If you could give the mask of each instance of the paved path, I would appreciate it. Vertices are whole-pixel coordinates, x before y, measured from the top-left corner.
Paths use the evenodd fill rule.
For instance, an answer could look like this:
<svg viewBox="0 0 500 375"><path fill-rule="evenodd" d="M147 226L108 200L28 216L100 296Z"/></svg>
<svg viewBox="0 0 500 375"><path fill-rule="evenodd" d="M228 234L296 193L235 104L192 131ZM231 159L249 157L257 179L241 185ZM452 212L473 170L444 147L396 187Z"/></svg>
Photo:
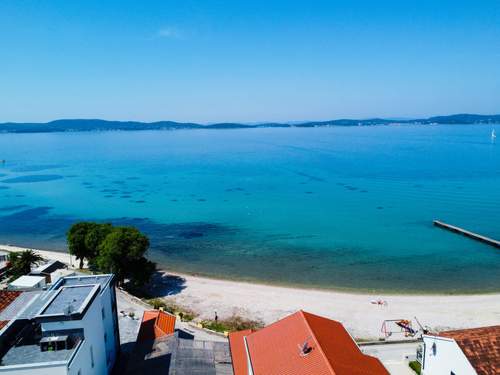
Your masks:
<svg viewBox="0 0 500 375"><path fill-rule="evenodd" d="M145 303L131 296L127 293L117 288L117 306L119 318L120 336L122 345L127 343L131 343L135 342L139 328L143 313L146 310L151 309L151 307ZM178 319L176 322L176 328L184 331L194 336L195 340L223 342L227 342L226 338L220 335L214 334L202 329L197 328L186 322L182 322ZM133 319L128 315L133 312Z"/></svg>
<svg viewBox="0 0 500 375"><path fill-rule="evenodd" d="M408 356L413 359L415 357L417 348L420 343L405 343L401 344L385 344L365 346L360 346L364 353L378 358L392 375L416 375L409 367L407 357Z"/></svg>

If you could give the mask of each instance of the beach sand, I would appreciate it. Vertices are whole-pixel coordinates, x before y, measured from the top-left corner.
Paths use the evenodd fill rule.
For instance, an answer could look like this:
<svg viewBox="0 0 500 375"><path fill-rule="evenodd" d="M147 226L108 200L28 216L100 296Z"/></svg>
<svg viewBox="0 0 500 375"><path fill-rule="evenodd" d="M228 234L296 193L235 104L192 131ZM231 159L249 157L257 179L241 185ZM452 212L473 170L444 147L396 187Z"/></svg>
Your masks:
<svg viewBox="0 0 500 375"><path fill-rule="evenodd" d="M404 319L413 320L414 328L416 324L415 317L424 325L436 331L461 328L467 328L500 324L500 294L468 295L393 295L337 292L337 291L306 289L273 286L225 280L219 280L170 272L166 272L164 278L156 283L155 292L159 295L180 305L198 312L201 318L213 318L216 311L220 319L236 314L255 319L261 319L266 325L300 309L340 321L345 325L354 337L362 339L376 339L383 336L381 329L384 319ZM59 260L70 264L70 254L49 251L38 251L46 258ZM387 301L387 306L372 305L372 301L381 299ZM18 251L23 248L4 246L0 246L0 250ZM403 334L395 334L393 338L404 338ZM77 264L73 258L73 265Z"/></svg>

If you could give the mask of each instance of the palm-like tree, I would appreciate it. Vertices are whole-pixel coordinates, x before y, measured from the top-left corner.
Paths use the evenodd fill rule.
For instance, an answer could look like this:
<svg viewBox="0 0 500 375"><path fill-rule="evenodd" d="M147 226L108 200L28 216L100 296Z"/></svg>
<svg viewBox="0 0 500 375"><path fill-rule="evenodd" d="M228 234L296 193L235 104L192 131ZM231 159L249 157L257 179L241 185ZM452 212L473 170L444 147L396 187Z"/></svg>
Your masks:
<svg viewBox="0 0 500 375"><path fill-rule="evenodd" d="M9 258L10 267L9 270L9 274L11 275L11 279L14 279L20 276L30 273L32 266L37 265L43 261L44 259L40 254L32 250L28 249L21 252L14 252L10 253Z"/></svg>

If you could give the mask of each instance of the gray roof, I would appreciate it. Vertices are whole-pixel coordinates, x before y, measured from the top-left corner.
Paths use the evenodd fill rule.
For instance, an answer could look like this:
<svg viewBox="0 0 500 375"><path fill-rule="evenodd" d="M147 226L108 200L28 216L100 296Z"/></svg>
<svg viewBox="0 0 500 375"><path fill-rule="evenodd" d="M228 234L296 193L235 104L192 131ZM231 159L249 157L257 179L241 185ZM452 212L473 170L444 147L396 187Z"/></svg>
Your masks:
<svg viewBox="0 0 500 375"><path fill-rule="evenodd" d="M26 320L24 329L29 329L20 339L16 340L16 344L10 347L9 349L0 360L0 366L5 366L53 362L65 362L69 361L73 353L79 349L83 338L83 329L76 329L60 331L54 331L50 332L51 336L39 336L33 328L30 322ZM42 351L40 345L41 341L49 341L56 336L60 338L70 338L69 345L72 346L68 349L64 349L48 351Z"/></svg>
<svg viewBox="0 0 500 375"><path fill-rule="evenodd" d="M40 363L58 361L67 361L75 349L51 351L41 351L39 345L23 345L11 347L1 360L1 365L4 366L24 364Z"/></svg>
<svg viewBox="0 0 500 375"><path fill-rule="evenodd" d="M47 273L47 274L59 269L68 267L63 263L59 261L55 260L52 260L42 264L35 268L31 270L30 274L35 275L33 274Z"/></svg>
<svg viewBox="0 0 500 375"><path fill-rule="evenodd" d="M168 374L171 361L172 353L176 346L178 337L177 333L173 335L164 336L155 340L149 340L136 343L134 350L127 362L126 366L127 368L125 373L128 375L157 374Z"/></svg>
<svg viewBox="0 0 500 375"><path fill-rule="evenodd" d="M113 275L107 274L109 275L102 275L68 276L61 279L57 281L51 289L57 289L63 286L91 285L99 284L103 290L109 282L113 279Z"/></svg>
<svg viewBox="0 0 500 375"><path fill-rule="evenodd" d="M22 293L11 303L2 311L0 313L0 321L12 320L26 307L42 292L40 291L27 291Z"/></svg>
<svg viewBox="0 0 500 375"><path fill-rule="evenodd" d="M172 356L172 363L170 367L169 375L233 375L230 353L229 350L229 344L226 342L220 342L204 341L184 339L179 339L177 347Z"/></svg>
<svg viewBox="0 0 500 375"><path fill-rule="evenodd" d="M60 314L82 312L90 301L93 295L98 291L99 287L95 285L79 285L75 286L65 286L57 290L56 294L47 304L39 314L41 316ZM71 308L68 312L65 309Z"/></svg>
<svg viewBox="0 0 500 375"><path fill-rule="evenodd" d="M228 342L216 342L185 339L179 338L177 332L173 335L165 336L155 340L138 342L127 364L127 375L142 374L194 375L233 375L229 346Z"/></svg>
<svg viewBox="0 0 500 375"><path fill-rule="evenodd" d="M16 318L17 319L33 319L41 310L44 306L56 293L56 291L44 291L37 296L39 297L34 298L30 301L28 305L26 305L24 309L20 311ZM28 292L23 292L24 294Z"/></svg>

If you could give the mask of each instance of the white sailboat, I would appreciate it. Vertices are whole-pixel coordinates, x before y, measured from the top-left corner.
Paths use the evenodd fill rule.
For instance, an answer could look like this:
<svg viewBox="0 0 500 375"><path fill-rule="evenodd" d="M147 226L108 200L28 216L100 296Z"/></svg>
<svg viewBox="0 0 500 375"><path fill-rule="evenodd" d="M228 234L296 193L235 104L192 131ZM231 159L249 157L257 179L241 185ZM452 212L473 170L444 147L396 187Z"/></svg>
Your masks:
<svg viewBox="0 0 500 375"><path fill-rule="evenodd" d="M492 141L494 141L496 137L495 130L496 129L492 129L491 136Z"/></svg>

